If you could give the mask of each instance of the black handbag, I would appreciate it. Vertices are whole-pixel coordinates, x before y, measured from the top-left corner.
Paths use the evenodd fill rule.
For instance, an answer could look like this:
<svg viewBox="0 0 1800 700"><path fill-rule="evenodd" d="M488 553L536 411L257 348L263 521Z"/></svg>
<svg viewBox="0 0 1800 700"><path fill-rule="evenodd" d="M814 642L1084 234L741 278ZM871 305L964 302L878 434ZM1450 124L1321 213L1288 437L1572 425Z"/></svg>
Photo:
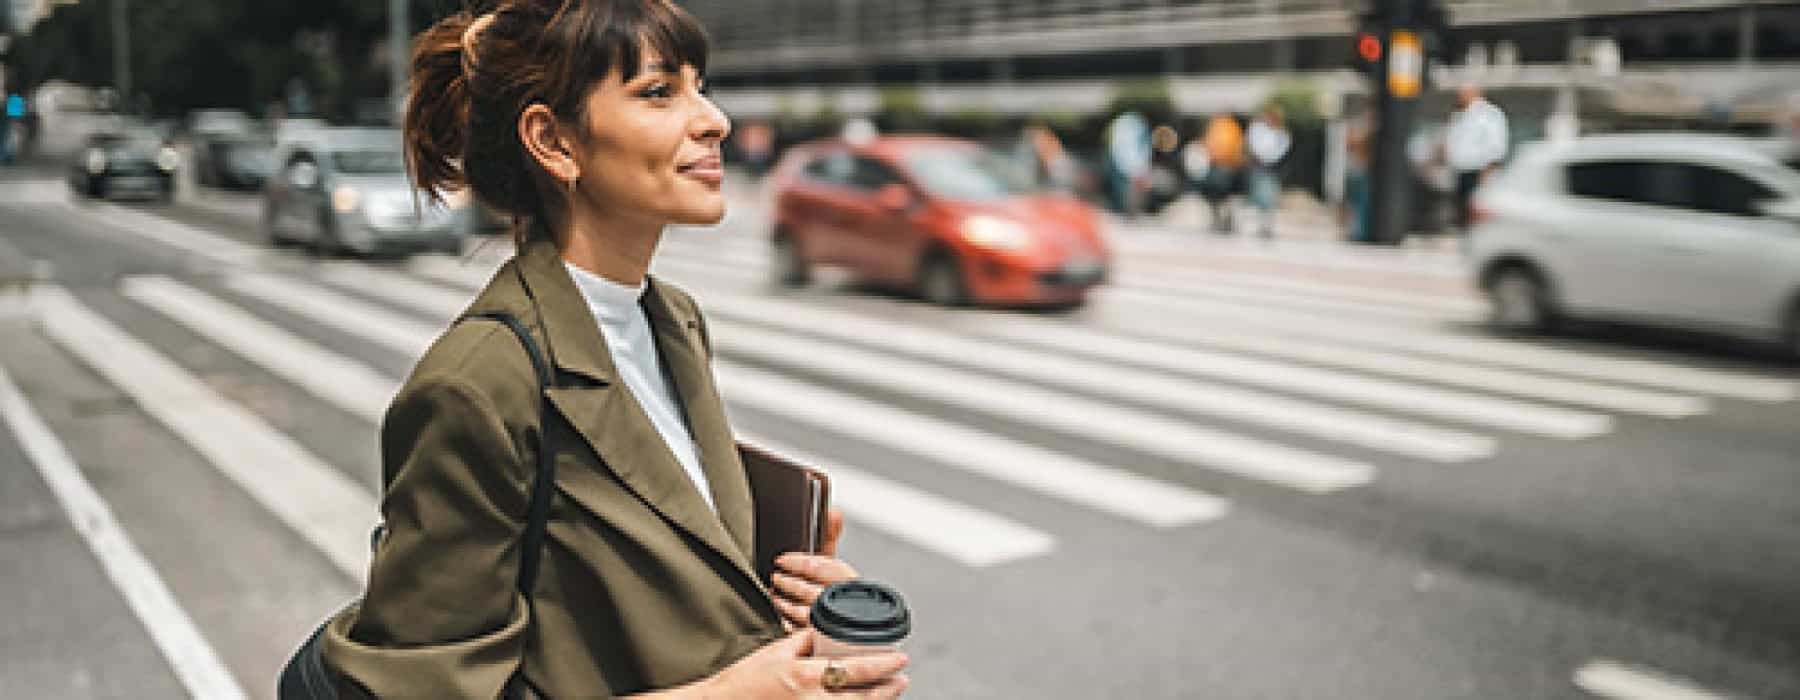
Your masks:
<svg viewBox="0 0 1800 700"><path fill-rule="evenodd" d="M514 333L529 356L536 374L541 401L540 440L526 526L522 535L520 567L516 583L517 590L524 596L529 607L546 529L551 496L554 489L554 452L548 446L553 415L548 392L553 385L553 375L550 366L526 328L515 316L504 312L469 313L456 320L483 319L503 323ZM277 697L281 700L334 700L339 699L337 674L326 665L320 646L320 638L330 619L317 628L288 660L278 680ZM505 695L515 696L524 680L516 671ZM377 525L371 535L371 548L379 544L385 526Z"/></svg>

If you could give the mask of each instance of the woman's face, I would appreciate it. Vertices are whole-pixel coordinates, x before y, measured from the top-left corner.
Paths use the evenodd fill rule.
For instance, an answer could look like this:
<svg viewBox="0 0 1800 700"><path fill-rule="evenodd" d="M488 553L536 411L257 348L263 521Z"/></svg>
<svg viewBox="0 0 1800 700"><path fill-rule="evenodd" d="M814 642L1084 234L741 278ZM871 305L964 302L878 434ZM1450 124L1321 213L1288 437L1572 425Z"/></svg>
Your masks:
<svg viewBox="0 0 1800 700"><path fill-rule="evenodd" d="M692 65L671 66L646 49L644 64L634 79L622 82L617 69L589 94L585 107L585 132L576 155L580 168L582 193L609 215L622 215L657 224L716 224L723 216L721 143L730 131L729 120L702 91L704 82Z"/></svg>

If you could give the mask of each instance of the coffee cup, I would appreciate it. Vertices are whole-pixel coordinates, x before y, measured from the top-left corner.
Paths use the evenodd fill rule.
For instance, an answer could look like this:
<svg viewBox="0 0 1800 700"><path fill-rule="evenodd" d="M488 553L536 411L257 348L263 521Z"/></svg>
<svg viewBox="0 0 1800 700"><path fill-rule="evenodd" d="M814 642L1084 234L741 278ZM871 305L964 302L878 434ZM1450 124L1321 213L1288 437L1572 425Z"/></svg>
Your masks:
<svg viewBox="0 0 1800 700"><path fill-rule="evenodd" d="M813 603L810 614L811 625L819 633L814 645L813 656L823 658L843 658L896 650L911 631L910 613L898 590L863 578L832 584L823 590Z"/></svg>

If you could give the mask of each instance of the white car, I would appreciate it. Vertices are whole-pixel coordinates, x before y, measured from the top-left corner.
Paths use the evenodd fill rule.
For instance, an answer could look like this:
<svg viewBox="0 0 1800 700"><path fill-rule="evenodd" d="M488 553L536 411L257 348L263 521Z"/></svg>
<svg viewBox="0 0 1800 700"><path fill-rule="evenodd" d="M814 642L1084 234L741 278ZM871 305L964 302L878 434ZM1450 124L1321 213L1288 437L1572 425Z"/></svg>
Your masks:
<svg viewBox="0 0 1800 700"><path fill-rule="evenodd" d="M1525 147L1510 166L1476 193L1470 251L1479 284L1491 301L1493 323L1511 330L1548 330L1564 317L1605 318L1781 341L1791 353L1800 353L1800 174L1768 142L1728 137L1667 133L1599 136Z"/></svg>

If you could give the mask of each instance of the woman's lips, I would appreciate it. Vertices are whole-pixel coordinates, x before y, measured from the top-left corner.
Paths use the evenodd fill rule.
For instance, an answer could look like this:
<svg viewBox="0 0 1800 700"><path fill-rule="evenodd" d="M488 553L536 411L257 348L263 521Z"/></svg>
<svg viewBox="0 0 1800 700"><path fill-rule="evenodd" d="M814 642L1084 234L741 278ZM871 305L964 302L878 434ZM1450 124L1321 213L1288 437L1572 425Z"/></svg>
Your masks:
<svg viewBox="0 0 1800 700"><path fill-rule="evenodd" d="M676 169L684 176L705 182L710 185L719 185L722 181L724 172L721 160L715 157L704 159L680 166Z"/></svg>

